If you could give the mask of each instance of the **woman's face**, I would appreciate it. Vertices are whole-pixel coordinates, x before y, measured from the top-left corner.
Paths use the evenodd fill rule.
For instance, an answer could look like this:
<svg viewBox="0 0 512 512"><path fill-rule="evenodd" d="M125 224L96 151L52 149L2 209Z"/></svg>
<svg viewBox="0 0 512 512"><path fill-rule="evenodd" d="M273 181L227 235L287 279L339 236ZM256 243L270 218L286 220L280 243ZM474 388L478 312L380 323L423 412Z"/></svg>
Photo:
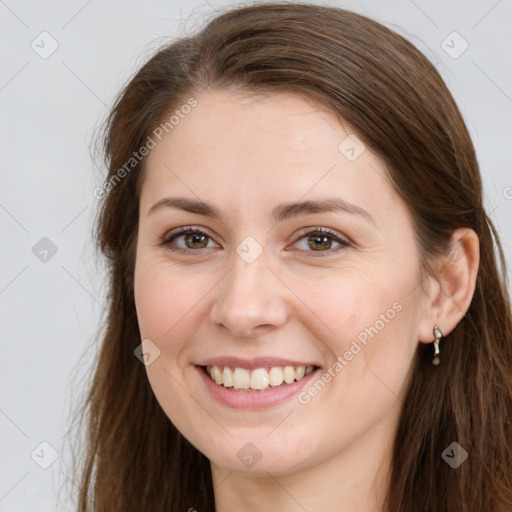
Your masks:
<svg viewBox="0 0 512 512"><path fill-rule="evenodd" d="M409 211L388 181L383 162L329 114L326 108L292 94L278 93L255 99L216 90L196 96L197 105L165 134L149 155L141 197L135 276L135 301L144 350L149 353L146 371L153 390L165 413L187 439L219 467L242 472L282 474L308 468L354 450L366 440L389 444L395 429L420 332L424 300L419 283L419 254ZM191 227L197 233L179 234L182 227ZM214 381L205 371L212 370Z"/></svg>

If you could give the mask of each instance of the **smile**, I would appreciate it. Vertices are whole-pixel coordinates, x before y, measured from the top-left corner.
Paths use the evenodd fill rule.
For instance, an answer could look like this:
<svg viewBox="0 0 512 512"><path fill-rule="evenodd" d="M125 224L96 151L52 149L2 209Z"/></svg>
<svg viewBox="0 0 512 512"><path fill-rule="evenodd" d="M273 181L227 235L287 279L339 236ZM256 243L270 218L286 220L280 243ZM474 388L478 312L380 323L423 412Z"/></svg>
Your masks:
<svg viewBox="0 0 512 512"><path fill-rule="evenodd" d="M212 365L204 367L211 380L217 384L238 391L263 391L269 388L275 388L284 385L292 384L295 381L299 381L314 370L314 366L286 366L282 367L278 366L267 368L258 368L251 370L244 368Z"/></svg>

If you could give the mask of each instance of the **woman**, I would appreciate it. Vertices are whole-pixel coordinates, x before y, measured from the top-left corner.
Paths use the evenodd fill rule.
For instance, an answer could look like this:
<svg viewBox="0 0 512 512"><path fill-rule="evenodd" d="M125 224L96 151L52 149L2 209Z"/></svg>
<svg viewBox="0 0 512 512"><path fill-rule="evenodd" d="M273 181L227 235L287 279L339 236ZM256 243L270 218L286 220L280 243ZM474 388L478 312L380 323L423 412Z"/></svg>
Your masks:
<svg viewBox="0 0 512 512"><path fill-rule="evenodd" d="M306 510L498 512L512 509L512 320L506 287L497 269L493 238L503 267L505 263L499 240L483 206L481 178L472 142L454 100L431 63L405 39L369 18L341 9L299 4L264 4L233 9L216 17L202 31L159 50L132 79L112 109L104 141L110 175L96 197L103 197L95 236L110 265L110 304L102 348L83 413L89 424L82 471L79 511L199 511Z"/></svg>

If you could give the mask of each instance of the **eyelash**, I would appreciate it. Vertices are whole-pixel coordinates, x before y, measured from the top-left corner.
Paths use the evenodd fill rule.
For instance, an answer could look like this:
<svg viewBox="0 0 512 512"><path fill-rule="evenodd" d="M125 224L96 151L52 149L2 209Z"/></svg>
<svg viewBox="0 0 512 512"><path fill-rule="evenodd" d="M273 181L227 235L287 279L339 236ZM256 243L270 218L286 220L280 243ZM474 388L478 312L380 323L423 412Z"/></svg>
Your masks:
<svg viewBox="0 0 512 512"><path fill-rule="evenodd" d="M329 255L339 250L344 249L350 246L350 242L341 238L332 230L325 228L316 228L306 231L304 231L310 228L305 228L298 233L299 237L293 244L304 238L315 235L326 235L330 238L341 245L335 248L317 252L311 251L305 251L310 252L312 257L321 257ZM168 250L184 254L190 253L192 251L197 251L200 249L182 249L171 246L171 242L183 235L192 234L198 234L211 239L207 232L199 228L193 228L191 225L166 234L159 245L166 246Z"/></svg>

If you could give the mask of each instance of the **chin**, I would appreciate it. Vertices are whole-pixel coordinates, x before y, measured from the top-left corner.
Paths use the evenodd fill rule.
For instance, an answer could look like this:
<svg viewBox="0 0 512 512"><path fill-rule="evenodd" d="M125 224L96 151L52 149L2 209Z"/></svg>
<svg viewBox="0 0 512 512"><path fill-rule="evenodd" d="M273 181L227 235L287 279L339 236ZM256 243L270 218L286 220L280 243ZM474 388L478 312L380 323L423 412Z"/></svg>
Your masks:
<svg viewBox="0 0 512 512"><path fill-rule="evenodd" d="M212 444L203 452L209 459L214 464L232 472L250 474L256 476L268 476L269 473L275 476L289 474L304 469L319 462L318 457L320 450L312 448L311 452L305 450L304 444L299 439L273 442L265 438L269 433L265 431L261 436L239 436L229 440L229 444L223 443L221 449L212 450Z"/></svg>

